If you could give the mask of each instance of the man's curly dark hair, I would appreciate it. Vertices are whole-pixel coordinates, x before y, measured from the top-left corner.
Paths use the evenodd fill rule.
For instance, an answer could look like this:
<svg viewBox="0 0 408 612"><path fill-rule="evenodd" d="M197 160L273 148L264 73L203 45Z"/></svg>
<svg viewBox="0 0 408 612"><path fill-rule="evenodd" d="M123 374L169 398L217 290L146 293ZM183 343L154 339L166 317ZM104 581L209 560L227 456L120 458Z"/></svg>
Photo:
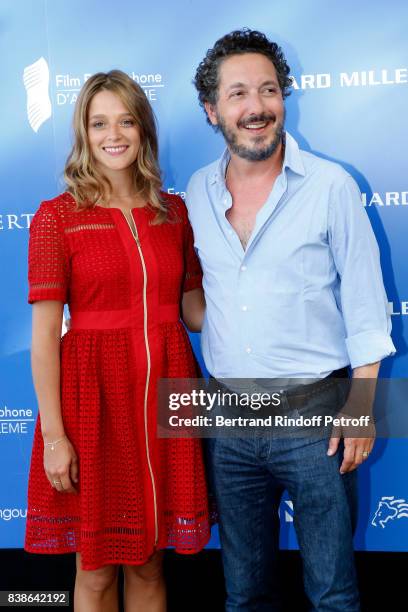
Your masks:
<svg viewBox="0 0 408 612"><path fill-rule="evenodd" d="M283 99L290 95L292 81L289 75L290 69L281 48L277 43L269 41L265 34L255 30L244 28L240 30L235 30L219 39L212 48L208 50L205 57L198 66L194 79L194 83L197 90L200 104L204 108L205 102L215 105L217 101L219 80L219 67L223 60L230 56L247 53L258 53L267 57L274 64Z"/></svg>

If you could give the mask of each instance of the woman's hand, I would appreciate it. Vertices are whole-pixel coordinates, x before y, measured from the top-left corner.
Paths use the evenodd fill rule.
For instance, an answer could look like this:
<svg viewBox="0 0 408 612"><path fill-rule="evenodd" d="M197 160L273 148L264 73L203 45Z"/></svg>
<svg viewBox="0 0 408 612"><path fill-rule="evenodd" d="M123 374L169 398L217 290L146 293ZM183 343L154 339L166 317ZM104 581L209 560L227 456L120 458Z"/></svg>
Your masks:
<svg viewBox="0 0 408 612"><path fill-rule="evenodd" d="M75 486L78 481L78 460L74 449L71 443L65 435L57 444L51 445L44 445L44 468L48 479L52 487L59 492L68 493L76 493L77 490Z"/></svg>

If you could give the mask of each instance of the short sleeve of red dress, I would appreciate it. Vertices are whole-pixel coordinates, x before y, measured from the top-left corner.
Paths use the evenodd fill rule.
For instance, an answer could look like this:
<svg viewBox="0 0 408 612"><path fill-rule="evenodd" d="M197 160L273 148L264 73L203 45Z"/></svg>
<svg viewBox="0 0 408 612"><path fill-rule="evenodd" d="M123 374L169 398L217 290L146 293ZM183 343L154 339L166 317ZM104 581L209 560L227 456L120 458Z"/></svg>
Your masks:
<svg viewBox="0 0 408 612"><path fill-rule="evenodd" d="M202 288L202 271L199 260L194 247L194 238L192 228L189 221L186 207L183 202L183 206L184 240L185 275L183 286L183 292L187 292L197 288Z"/></svg>
<svg viewBox="0 0 408 612"><path fill-rule="evenodd" d="M69 275L69 262L62 225L57 212L49 203L43 203L34 216L30 228L30 234L28 259L29 303L41 300L54 300L67 302Z"/></svg>

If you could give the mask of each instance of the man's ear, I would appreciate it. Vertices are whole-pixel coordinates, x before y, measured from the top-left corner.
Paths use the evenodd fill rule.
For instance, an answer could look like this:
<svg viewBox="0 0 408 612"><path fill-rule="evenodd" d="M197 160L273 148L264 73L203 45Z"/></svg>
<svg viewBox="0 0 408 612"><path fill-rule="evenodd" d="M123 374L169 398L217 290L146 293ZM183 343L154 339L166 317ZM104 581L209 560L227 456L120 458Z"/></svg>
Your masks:
<svg viewBox="0 0 408 612"><path fill-rule="evenodd" d="M204 105L207 115L212 125L218 125L217 115L216 113L215 106L214 106L208 102L205 102Z"/></svg>

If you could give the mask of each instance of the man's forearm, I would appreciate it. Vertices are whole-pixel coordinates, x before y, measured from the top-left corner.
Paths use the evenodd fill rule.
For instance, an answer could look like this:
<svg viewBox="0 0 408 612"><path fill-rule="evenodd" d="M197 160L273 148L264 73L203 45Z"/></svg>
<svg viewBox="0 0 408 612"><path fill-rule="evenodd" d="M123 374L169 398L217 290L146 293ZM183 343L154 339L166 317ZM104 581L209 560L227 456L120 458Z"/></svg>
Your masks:
<svg viewBox="0 0 408 612"><path fill-rule="evenodd" d="M381 361L375 363L369 364L362 366L353 369L353 378L373 379L377 379Z"/></svg>
<svg viewBox="0 0 408 612"><path fill-rule="evenodd" d="M374 402L377 380L380 366L380 362L361 366L353 370L351 387L346 405L348 410L352 416L358 416L371 415Z"/></svg>

